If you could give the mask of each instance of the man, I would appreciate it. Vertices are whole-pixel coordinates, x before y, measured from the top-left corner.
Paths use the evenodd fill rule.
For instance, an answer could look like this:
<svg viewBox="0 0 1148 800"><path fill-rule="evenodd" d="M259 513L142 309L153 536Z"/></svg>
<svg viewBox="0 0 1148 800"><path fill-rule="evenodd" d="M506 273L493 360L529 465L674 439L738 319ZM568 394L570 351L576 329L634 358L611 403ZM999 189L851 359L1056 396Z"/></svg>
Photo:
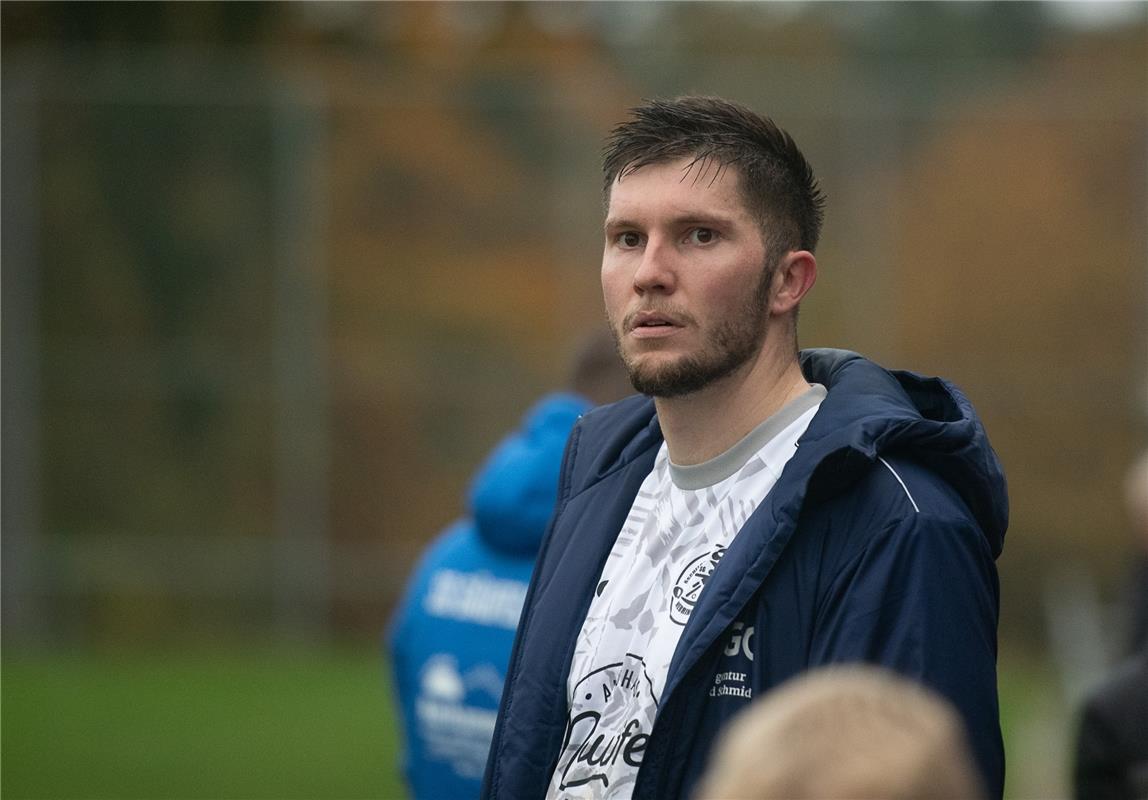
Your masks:
<svg viewBox="0 0 1148 800"><path fill-rule="evenodd" d="M1002 470L967 399L947 382L883 369L850 352L796 350L798 305L814 283L823 200L810 167L790 136L746 108L713 97L647 102L612 133L605 152L606 221L601 275L608 320L639 396L588 414L574 427L564 457L558 500L524 607L484 783L487 798L686 798L702 772L715 737L729 719L772 687L811 667L838 662L876 662L930 686L960 711L991 797L1001 794L1004 773L995 677L998 582L994 564L1008 523Z"/></svg>
<svg viewBox="0 0 1148 800"><path fill-rule="evenodd" d="M539 400L525 415L520 426L497 446L476 474L469 493L469 516L452 524L425 552L394 615L387 642L404 738L404 774L414 798L420 800L461 799L478 797L515 629L538 547L555 503L560 463L566 439L577 418L595 404L613 402L631 392L609 334L603 331L587 338L576 356L568 391L552 393Z"/></svg>

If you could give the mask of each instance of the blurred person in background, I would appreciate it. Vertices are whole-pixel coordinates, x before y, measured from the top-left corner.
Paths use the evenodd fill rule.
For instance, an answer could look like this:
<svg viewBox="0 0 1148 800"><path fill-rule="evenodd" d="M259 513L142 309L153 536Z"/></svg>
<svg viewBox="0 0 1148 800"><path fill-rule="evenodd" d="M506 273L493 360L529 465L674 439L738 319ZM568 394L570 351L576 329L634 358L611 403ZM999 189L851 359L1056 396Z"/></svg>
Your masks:
<svg viewBox="0 0 1148 800"><path fill-rule="evenodd" d="M855 800L976 800L984 796L959 715L938 695L889 671L865 665L814 669L769 692L730 724L718 741L713 759L695 794L695 800L823 800L834 797Z"/></svg>
<svg viewBox="0 0 1148 800"><path fill-rule="evenodd" d="M1127 506L1137 539L1139 580L1134 596L1134 643L1137 649L1131 657L1119 665L1086 699L1081 710L1078 730L1074 777L1076 800L1143 800L1148 797L1148 644L1145 640L1144 629L1148 589L1144 563L1148 555L1148 451L1129 470L1126 485Z"/></svg>
<svg viewBox="0 0 1148 800"><path fill-rule="evenodd" d="M1005 767L995 678L999 583L995 564L1008 523L1004 474L973 407L958 389L941 379L885 369L847 350L797 350L798 304L813 285L824 201L811 167L789 134L747 108L717 98L689 97L646 102L607 139L604 163L605 235L601 276L608 321L639 396L586 414L574 428L563 464L558 505L534 573L517 637L484 783L484 797L500 800L551 798L677 798L690 796L721 728L756 697L807 668L842 662L879 663L935 689L959 710L990 796L1000 797Z"/></svg>
<svg viewBox="0 0 1148 800"><path fill-rule="evenodd" d="M1135 553L1128 593L1128 607L1131 623L1129 654L1137 654L1148 648L1148 451L1144 451L1128 470L1124 487L1126 504L1135 541Z"/></svg>
<svg viewBox="0 0 1148 800"><path fill-rule="evenodd" d="M542 397L524 417L520 426L494 449L477 472L469 492L469 516L450 525L422 556L392 621L388 643L405 744L404 773L415 799L458 800L478 796L515 630L535 558L556 498L559 468L565 442L576 418L595 405L616 401L632 391L610 336L604 332L588 337L574 361L569 390Z"/></svg>

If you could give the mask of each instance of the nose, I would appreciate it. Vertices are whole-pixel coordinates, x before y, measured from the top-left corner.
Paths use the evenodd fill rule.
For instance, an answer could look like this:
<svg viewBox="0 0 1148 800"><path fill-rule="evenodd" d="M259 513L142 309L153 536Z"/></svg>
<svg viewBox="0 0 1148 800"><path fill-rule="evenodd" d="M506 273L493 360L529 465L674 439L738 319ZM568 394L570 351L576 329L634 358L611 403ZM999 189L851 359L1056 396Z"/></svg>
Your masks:
<svg viewBox="0 0 1148 800"><path fill-rule="evenodd" d="M676 287L676 275L673 250L663 242L655 241L652 236L643 250L641 260L633 276L633 285L637 294L655 293L672 294Z"/></svg>

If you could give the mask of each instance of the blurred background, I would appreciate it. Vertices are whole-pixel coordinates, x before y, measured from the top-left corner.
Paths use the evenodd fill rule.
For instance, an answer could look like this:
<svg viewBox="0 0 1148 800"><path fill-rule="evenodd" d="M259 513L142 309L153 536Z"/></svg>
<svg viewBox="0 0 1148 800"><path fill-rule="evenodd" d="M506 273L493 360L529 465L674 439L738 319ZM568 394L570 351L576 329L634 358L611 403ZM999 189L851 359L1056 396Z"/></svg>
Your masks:
<svg viewBox="0 0 1148 800"><path fill-rule="evenodd" d="M1011 480L1012 522L1001 561L1001 688L1011 797L1066 796L1073 717L1082 692L1124 653L1129 618L1124 598L1136 549L1121 494L1125 469L1148 442L1148 3L26 3L0 5L2 39L3 795L8 798L401 798L393 709L378 642L405 578L424 545L463 510L463 490L478 461L541 392L559 385L581 334L600 323L600 140L643 97L691 92L725 95L773 117L799 140L829 198L819 282L802 311L802 346L847 346L888 365L950 377L975 401Z"/></svg>

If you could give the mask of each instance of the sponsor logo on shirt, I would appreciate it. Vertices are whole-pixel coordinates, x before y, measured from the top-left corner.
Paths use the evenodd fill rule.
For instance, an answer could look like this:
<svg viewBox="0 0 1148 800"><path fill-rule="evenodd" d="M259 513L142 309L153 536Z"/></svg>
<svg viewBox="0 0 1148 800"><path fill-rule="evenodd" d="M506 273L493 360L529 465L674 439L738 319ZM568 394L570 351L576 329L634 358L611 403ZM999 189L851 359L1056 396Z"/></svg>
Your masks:
<svg viewBox="0 0 1148 800"><path fill-rule="evenodd" d="M653 701L650 712L656 709L657 702L642 658L628 653L625 660L596 669L581 678L575 686L570 715L558 767L559 791L596 784L603 788L610 787L610 771L620 764L635 770L640 766L652 723L645 713L630 701L646 695Z"/></svg>
<svg viewBox="0 0 1148 800"><path fill-rule="evenodd" d="M672 590L672 596L670 604L670 618L676 624L684 626L688 620L704 587L726 551L725 545L719 545L714 551L702 555L687 564L678 577Z"/></svg>

